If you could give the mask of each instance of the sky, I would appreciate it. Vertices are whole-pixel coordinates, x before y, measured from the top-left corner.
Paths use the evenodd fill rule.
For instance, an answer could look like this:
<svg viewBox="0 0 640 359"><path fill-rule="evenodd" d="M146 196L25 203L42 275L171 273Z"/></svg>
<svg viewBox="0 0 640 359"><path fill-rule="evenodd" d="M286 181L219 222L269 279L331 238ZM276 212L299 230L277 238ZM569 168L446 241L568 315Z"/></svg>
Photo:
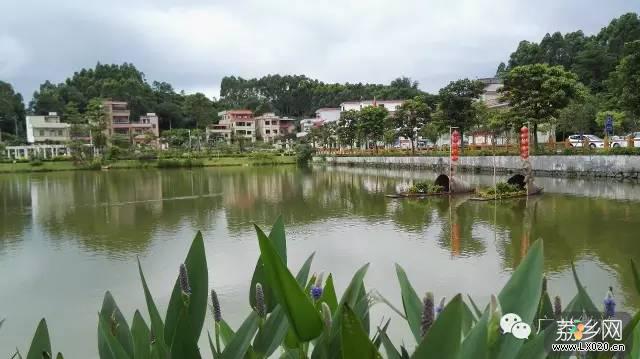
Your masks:
<svg viewBox="0 0 640 359"><path fill-rule="evenodd" d="M78 0L2 0L0 4L0 80L9 82L28 100L41 83L47 80L58 83L82 68L94 67L96 63L132 63L145 74L148 81L165 81L188 93L202 92L211 97L219 97L220 80L225 76L258 77L268 74L302 74L327 82L358 82L387 83L400 76L407 76L419 82L421 89L434 92L454 79L491 77L500 61L506 61L521 40L538 41L548 32L582 30L587 34L596 33L612 19L630 11L640 12L640 0L398 0L394 1L370 0L217 0L112 0L108 1Z"/></svg>

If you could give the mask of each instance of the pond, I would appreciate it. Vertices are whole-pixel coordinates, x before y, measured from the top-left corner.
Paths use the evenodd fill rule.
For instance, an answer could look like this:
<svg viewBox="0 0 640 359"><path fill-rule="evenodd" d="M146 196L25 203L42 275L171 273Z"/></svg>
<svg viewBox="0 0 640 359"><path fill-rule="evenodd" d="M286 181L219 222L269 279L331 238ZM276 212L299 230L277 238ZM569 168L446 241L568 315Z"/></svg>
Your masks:
<svg viewBox="0 0 640 359"><path fill-rule="evenodd" d="M208 258L210 286L219 292L224 317L236 328L248 311L248 287L259 251L252 223L267 228L282 214L287 230L290 267L296 272L310 253L316 252L312 271L332 271L340 293L361 265L372 263L365 281L367 289L375 289L401 308L394 263L401 263L418 292L434 291L437 300L443 296L450 298L458 292L471 295L482 307L500 289L534 240L544 238L546 271L551 295L560 295L566 304L575 293L570 264L575 262L580 277L599 306L611 284L621 309L639 309L640 301L634 290L629 258L640 258L640 186L631 183L541 178L536 181L547 192L542 196L496 203L467 201L465 197L404 200L385 198L413 179L434 180L437 174L426 171L321 167L303 171L291 166L180 170L136 170L0 175L0 318L7 318L0 331L0 357L9 357L17 346L25 353L40 317L47 317L54 349L73 359L97 357L97 316L105 290L111 291L130 321L136 308L147 314L135 259L139 257L160 311L164 314L178 269L197 230L203 231ZM372 326L383 318L392 318L390 333L395 342L413 343L407 325L381 303L372 308ZM473 185L493 183L492 176L461 175ZM201 341L202 355L209 356L207 343ZM205 329L212 327L209 317Z"/></svg>

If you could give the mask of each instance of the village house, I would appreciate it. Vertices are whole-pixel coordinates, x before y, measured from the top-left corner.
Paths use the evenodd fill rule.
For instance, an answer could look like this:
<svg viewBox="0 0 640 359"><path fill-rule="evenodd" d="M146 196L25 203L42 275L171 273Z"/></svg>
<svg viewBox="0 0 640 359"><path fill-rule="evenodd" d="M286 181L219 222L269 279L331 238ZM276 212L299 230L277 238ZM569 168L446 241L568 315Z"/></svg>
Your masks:
<svg viewBox="0 0 640 359"><path fill-rule="evenodd" d="M154 113L148 113L139 117L138 119L131 119L131 115L127 102L121 101L105 100L102 105L106 115L106 124L105 135L110 138L116 134L127 136L132 143L144 143L151 137L154 144L158 145L159 129L159 117Z"/></svg>
<svg viewBox="0 0 640 359"><path fill-rule="evenodd" d="M256 123L252 110L241 109L232 110L222 111L218 113L220 120L218 124L211 125L207 127L206 132L207 140L223 140L228 143L229 143L236 139L246 139L252 142L256 142Z"/></svg>
<svg viewBox="0 0 640 359"><path fill-rule="evenodd" d="M255 121L257 136L265 142L273 142L277 139L282 137L295 131L295 120L287 117L281 117L277 116L273 113L266 113L260 116L255 117Z"/></svg>
<svg viewBox="0 0 640 359"><path fill-rule="evenodd" d="M60 116L58 116L56 112L51 112L47 115L30 115L26 116L26 130L27 142L32 144L37 143L62 143L70 140L70 124L61 122Z"/></svg>

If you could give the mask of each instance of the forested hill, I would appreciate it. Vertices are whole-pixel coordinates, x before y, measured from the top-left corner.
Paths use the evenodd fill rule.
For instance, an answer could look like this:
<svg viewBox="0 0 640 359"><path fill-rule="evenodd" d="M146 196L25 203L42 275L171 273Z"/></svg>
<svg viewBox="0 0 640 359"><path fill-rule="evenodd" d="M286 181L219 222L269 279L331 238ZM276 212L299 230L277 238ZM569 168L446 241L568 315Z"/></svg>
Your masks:
<svg viewBox="0 0 640 359"><path fill-rule="evenodd" d="M607 81L625 53L625 45L640 39L640 19L636 13L627 13L613 20L597 34L591 35L586 35L580 30L564 34L557 32L551 34L547 33L539 43L526 41L521 41L516 51L511 54L507 64L501 63L498 68L497 74L498 76L516 66L539 63L546 63L552 65L560 65L578 75L581 81L591 89L594 94L607 91Z"/></svg>
<svg viewBox="0 0 640 359"><path fill-rule="evenodd" d="M408 99L425 93L418 89L418 83L406 77L397 78L388 85L376 84L329 84L301 75L270 75L257 79L245 79L233 76L223 78L221 84L221 95L219 99L211 99L200 93L188 94L176 91L171 84L164 82L148 81L144 74L132 64L126 63L120 65L99 63L93 68L80 70L58 85L46 80L33 95L33 99L29 105L29 111L38 114L53 112L61 113L64 117L66 113L83 113L88 102L93 98L110 98L127 101L134 118L147 112L155 112L160 116L160 129L194 127L202 128L208 124L217 122L217 111L234 108L248 108L258 113L275 112L281 115L299 118L313 115L319 107L336 107L342 102L351 100L368 99L375 97L379 99ZM7 131L13 127L13 121L6 123ZM21 114L19 121L24 121L24 114Z"/></svg>
<svg viewBox="0 0 640 359"><path fill-rule="evenodd" d="M312 116L316 109L324 107L337 107L342 102L353 100L377 98L378 99L406 99L426 94L418 89L418 84L405 77L395 79L389 85L360 83L354 84L325 83L302 75L275 75L248 79L232 76L223 78L221 84L221 100L226 106L235 107L246 107L259 110L257 112L273 111L287 116L298 117Z"/></svg>

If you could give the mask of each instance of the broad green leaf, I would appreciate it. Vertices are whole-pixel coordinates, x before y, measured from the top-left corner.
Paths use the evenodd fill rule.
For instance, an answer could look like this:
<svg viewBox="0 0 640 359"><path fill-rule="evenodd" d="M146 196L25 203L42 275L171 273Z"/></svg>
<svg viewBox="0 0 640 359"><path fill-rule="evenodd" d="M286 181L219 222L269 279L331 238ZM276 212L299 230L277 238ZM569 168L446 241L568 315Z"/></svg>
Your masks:
<svg viewBox="0 0 640 359"><path fill-rule="evenodd" d="M387 334L384 331L380 333L380 337L388 359L400 359L401 355L394 346Z"/></svg>
<svg viewBox="0 0 640 359"><path fill-rule="evenodd" d="M1 319L3 320L0 320L0 328L1 328L5 321L5 319Z"/></svg>
<svg viewBox="0 0 640 359"><path fill-rule="evenodd" d="M489 350L488 335L489 327L488 320L489 316L484 314L465 338L462 344L460 358L489 359Z"/></svg>
<svg viewBox="0 0 640 359"><path fill-rule="evenodd" d="M633 339L632 341L634 345L632 346L631 357L632 358L637 359L635 358L640 358L640 325L636 325L634 330L633 331Z"/></svg>
<svg viewBox="0 0 640 359"><path fill-rule="evenodd" d="M250 347L250 344L258 328L260 318L256 312L252 311L242 324L233 337L227 344L222 352L221 357L225 359L236 359L243 358Z"/></svg>
<svg viewBox="0 0 640 359"><path fill-rule="evenodd" d="M363 282L361 287L356 305L353 310L357 317L361 322L366 333L369 333L370 328L369 307L369 299L367 295L365 287Z"/></svg>
<svg viewBox="0 0 640 359"><path fill-rule="evenodd" d="M255 308L256 306L255 288L257 283L262 283L265 301L267 308L267 312L270 313L275 308L276 302L271 286L267 282L268 279L264 270L264 265L261 257L259 257L252 277L249 295L249 300L251 308ZM279 216L272 228L268 238L274 245L276 251L286 266L287 263L287 259L286 238L283 217Z"/></svg>
<svg viewBox="0 0 640 359"><path fill-rule="evenodd" d="M380 348L382 338L381 337L382 333L386 333L388 329L390 323L390 319L389 318L381 330L378 326L378 330L372 341L377 350L378 349Z"/></svg>
<svg viewBox="0 0 640 359"><path fill-rule="evenodd" d="M212 340L210 332L209 331L207 332L208 336L208 341L212 355L213 358L215 359L219 358L219 356L214 344Z"/></svg>
<svg viewBox="0 0 640 359"><path fill-rule="evenodd" d="M536 315L532 323L537 325L539 323L539 319L554 319L554 315L553 308L550 298L547 292L543 292L539 302L538 308L536 312Z"/></svg>
<svg viewBox="0 0 640 359"><path fill-rule="evenodd" d="M313 260L315 256L315 252L314 251L307 259L303 264L300 269L296 276L296 280L300 287L303 287L307 281L310 272L310 268Z"/></svg>
<svg viewBox="0 0 640 359"><path fill-rule="evenodd" d="M219 324L220 336L222 343L226 346L233 338L235 334L235 331L229 326L227 322L223 319Z"/></svg>
<svg viewBox="0 0 640 359"><path fill-rule="evenodd" d="M113 297L109 291L107 291L104 296L102 307L99 315L105 323L109 324L110 334L115 337L119 344L129 357L133 357L134 354L133 341L129 327L125 318L118 307ZM101 358L108 358L107 354L100 352ZM104 349L106 346L100 346L99 349Z"/></svg>
<svg viewBox="0 0 640 359"><path fill-rule="evenodd" d="M547 349L545 345L551 341L556 334L556 322L554 322L546 327L546 328L536 335L532 334L533 337L526 341L520 350L517 356L518 359L543 359L547 357L546 349Z"/></svg>
<svg viewBox="0 0 640 359"><path fill-rule="evenodd" d="M254 351L269 357L278 348L285 338L288 332L289 326L284 310L277 304L275 308L261 327L256 336L253 343ZM296 280L300 286L304 285L309 275L311 264L315 254L316 253L310 255L296 275Z"/></svg>
<svg viewBox="0 0 640 359"><path fill-rule="evenodd" d="M28 352L26 359L43 359L43 353L48 353L51 358L52 352L49 334L47 325L45 319L42 319L39 323L37 327Z"/></svg>
<svg viewBox="0 0 640 359"><path fill-rule="evenodd" d="M460 351L462 334L463 306L463 301L461 295L457 294L445 307L420 343L411 357L414 358L437 358L442 359L453 358L457 358Z"/></svg>
<svg viewBox="0 0 640 359"><path fill-rule="evenodd" d="M577 296L582 307L582 309L591 315L600 314L600 312L596 306L591 299L586 290L583 286L580 281L574 264L572 262L572 270L574 278L575 283L578 290Z"/></svg>
<svg viewBox="0 0 640 359"><path fill-rule="evenodd" d="M342 350L343 358L347 359L354 358L354 359L359 358L363 359L372 358L381 358L373 343L369 340L368 335L363 328L361 323L355 314L348 305L344 305L342 312L343 316L341 326Z"/></svg>
<svg viewBox="0 0 640 359"><path fill-rule="evenodd" d="M474 301L470 295L467 295L467 297L473 309L476 319L479 319L482 315L482 313L479 308Z"/></svg>
<svg viewBox="0 0 640 359"><path fill-rule="evenodd" d="M421 328L422 302L411 284L403 268L398 264L396 264L396 272L400 285L403 307L407 321L416 341L420 342L422 338Z"/></svg>
<svg viewBox="0 0 640 359"><path fill-rule="evenodd" d="M208 275L204 244L202 235L199 231L195 237L186 258L184 263L186 267L189 279L189 283L191 288L191 294L188 299L188 305L185 305L185 299L179 284L179 279L176 279L166 315L164 333L165 343L172 343L172 354L174 350L173 346L181 341L176 341L175 335L179 335L178 339L188 341L180 345L184 348L190 347L196 345L201 333L207 311L208 291ZM180 323L184 331L177 331ZM179 319L185 322L179 323Z"/></svg>
<svg viewBox="0 0 640 359"><path fill-rule="evenodd" d="M150 351L151 347L150 338L150 331L147 325L138 310L136 310L133 319L131 329L131 333L133 338L134 352L134 358L139 359L150 358Z"/></svg>
<svg viewBox="0 0 640 359"><path fill-rule="evenodd" d="M199 358L197 339L189 336L189 317L188 306L185 305L180 312L177 319L175 332L170 347L171 357L176 358L195 359Z"/></svg>
<svg viewBox="0 0 640 359"><path fill-rule="evenodd" d="M317 302L317 308L320 309L321 302L325 302L331 310L332 314L336 312L338 305L337 296L335 290L332 274L329 274L324 285L322 294L320 298Z"/></svg>
<svg viewBox="0 0 640 359"><path fill-rule="evenodd" d="M323 325L319 314L308 296L302 290L300 286L277 253L273 244L266 236L259 227L255 226L260 247L261 257L264 263L264 267L275 295L279 303L285 312L291 327L299 340L308 341L315 338L321 334Z"/></svg>
<svg viewBox="0 0 640 359"><path fill-rule="evenodd" d="M163 358L169 357L168 356L169 351L164 339L164 324L149 289L145 278L142 269L139 258L138 259L138 265L139 273L143 287L147 309L149 314L151 325L150 331L152 336L155 341L153 345L157 355Z"/></svg>
<svg viewBox="0 0 640 359"><path fill-rule="evenodd" d="M131 358L117 338L117 326L107 318L105 318L101 315L99 315L98 340L100 359L112 358L119 359L126 359Z"/></svg>
<svg viewBox="0 0 640 359"><path fill-rule="evenodd" d="M632 271L633 278L637 293L640 294L640 274L633 258L631 259L630 259Z"/></svg>
<svg viewBox="0 0 640 359"><path fill-rule="evenodd" d="M59 352L56 356L56 359L64 359L63 355L61 355L63 354Z"/></svg>
<svg viewBox="0 0 640 359"><path fill-rule="evenodd" d="M369 267L369 263L367 263L358 270L354 275L351 280L340 301L339 305L339 309L341 309L340 307L345 304L352 308L356 305L359 298L361 289L364 284L364 278L367 272Z"/></svg>
<svg viewBox="0 0 640 359"><path fill-rule="evenodd" d="M532 323L536 313L542 288L543 272L543 242L540 238L532 244L525 258L517 268L501 291L498 297L503 313L516 313L521 317L524 323ZM500 359L515 358L524 342L512 336L503 335L498 340L495 357Z"/></svg>
<svg viewBox="0 0 640 359"><path fill-rule="evenodd" d="M254 351L267 357L269 357L280 345L283 341L287 333L288 327L288 322L285 314L281 307L278 304L265 322L260 328L253 342Z"/></svg>

